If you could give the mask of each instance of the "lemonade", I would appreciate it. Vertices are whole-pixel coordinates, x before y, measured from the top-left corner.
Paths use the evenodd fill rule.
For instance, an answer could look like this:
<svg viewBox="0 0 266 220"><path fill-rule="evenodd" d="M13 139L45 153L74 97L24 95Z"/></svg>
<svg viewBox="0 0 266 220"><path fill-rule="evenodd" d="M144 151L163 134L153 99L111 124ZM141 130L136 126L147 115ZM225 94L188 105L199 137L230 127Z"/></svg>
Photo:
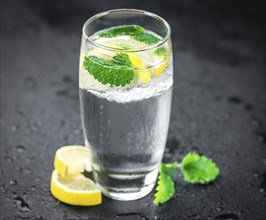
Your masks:
<svg viewBox="0 0 266 220"><path fill-rule="evenodd" d="M139 25L121 25L98 31L90 36L83 36L82 40L80 60L80 71L79 78L81 115L85 141L86 146L90 149L93 174L97 185L104 194L112 198L120 200L132 200L145 196L151 191L155 184L167 137L170 114L173 78L171 43L170 39L166 40L161 36Z"/></svg>

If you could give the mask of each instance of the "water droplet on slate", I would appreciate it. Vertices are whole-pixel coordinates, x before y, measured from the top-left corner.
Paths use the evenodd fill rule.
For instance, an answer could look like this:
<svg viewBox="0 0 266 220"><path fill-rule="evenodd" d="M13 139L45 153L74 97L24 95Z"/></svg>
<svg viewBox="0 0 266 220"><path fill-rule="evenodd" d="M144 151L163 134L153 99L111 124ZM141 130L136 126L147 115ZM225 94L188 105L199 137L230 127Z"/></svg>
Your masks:
<svg viewBox="0 0 266 220"><path fill-rule="evenodd" d="M22 171L23 173L23 168L21 167L17 167L16 170L17 171L21 173Z"/></svg>
<svg viewBox="0 0 266 220"><path fill-rule="evenodd" d="M22 152L25 151L26 147L22 145L18 145L17 147L16 145L16 149L18 152Z"/></svg>
<svg viewBox="0 0 266 220"><path fill-rule="evenodd" d="M10 180L9 184L10 183L12 185L16 185L17 183L17 181L15 180Z"/></svg>
<svg viewBox="0 0 266 220"><path fill-rule="evenodd" d="M256 126L261 127L263 124L261 120L256 117L252 115L251 118L251 124L252 124Z"/></svg>
<svg viewBox="0 0 266 220"><path fill-rule="evenodd" d="M257 178L259 177L259 173L258 172L254 172L253 175L256 179Z"/></svg>
<svg viewBox="0 0 266 220"><path fill-rule="evenodd" d="M266 133L261 131L255 131L255 134L259 137L259 141L264 144L266 143Z"/></svg>
<svg viewBox="0 0 266 220"><path fill-rule="evenodd" d="M254 110L253 109L253 105L249 103L248 102L245 106L245 110L248 111Z"/></svg>
<svg viewBox="0 0 266 220"><path fill-rule="evenodd" d="M12 125L11 127L11 131L17 131L19 128L19 126L17 125Z"/></svg>
<svg viewBox="0 0 266 220"><path fill-rule="evenodd" d="M250 188L254 186L254 185L255 184L251 183L247 185L249 186L248 187Z"/></svg>
<svg viewBox="0 0 266 220"><path fill-rule="evenodd" d="M8 162L12 162L13 160L14 159L8 156L4 156L4 159Z"/></svg>
<svg viewBox="0 0 266 220"><path fill-rule="evenodd" d="M215 217L215 220L239 220L239 216L233 213L225 213L227 214L222 214Z"/></svg>
<svg viewBox="0 0 266 220"><path fill-rule="evenodd" d="M228 98L228 102L232 103L233 104L240 104L244 101L242 99L237 96L229 96Z"/></svg>
<svg viewBox="0 0 266 220"><path fill-rule="evenodd" d="M224 210L224 208L222 207L217 207L216 210L219 211L219 212Z"/></svg>

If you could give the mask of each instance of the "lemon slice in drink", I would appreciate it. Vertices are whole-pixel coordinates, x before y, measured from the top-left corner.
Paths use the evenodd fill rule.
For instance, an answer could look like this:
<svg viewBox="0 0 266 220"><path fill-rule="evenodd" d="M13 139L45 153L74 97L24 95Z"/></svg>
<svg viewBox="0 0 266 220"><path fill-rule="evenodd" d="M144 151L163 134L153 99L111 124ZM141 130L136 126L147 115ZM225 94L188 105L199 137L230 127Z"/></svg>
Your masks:
<svg viewBox="0 0 266 220"><path fill-rule="evenodd" d="M86 206L92 206L96 205L101 204L102 200L101 192L97 187L93 181L79 173L70 175L65 177L60 176L56 170L54 170L51 177L51 193L52 193L54 197L63 202L71 205Z"/></svg>
<svg viewBox="0 0 266 220"><path fill-rule="evenodd" d="M78 145L72 145L70 146L66 146L59 148L56 152L54 162L54 166L58 173L63 177L72 174L84 172L84 170L90 172L91 170L90 155L89 150L87 147Z"/></svg>
<svg viewBox="0 0 266 220"><path fill-rule="evenodd" d="M135 53L144 64L146 65L147 69L151 74L153 76L159 77L164 71L166 68L169 62L169 59L170 57L168 53L166 55L162 56L155 54L154 50L148 50L150 51L141 52L137 52Z"/></svg>
<svg viewBox="0 0 266 220"><path fill-rule="evenodd" d="M138 56L137 56L133 53L128 53L129 58L134 68L136 68L136 71L139 78L142 83L147 83L151 81L151 75L149 71L148 71L146 66Z"/></svg>

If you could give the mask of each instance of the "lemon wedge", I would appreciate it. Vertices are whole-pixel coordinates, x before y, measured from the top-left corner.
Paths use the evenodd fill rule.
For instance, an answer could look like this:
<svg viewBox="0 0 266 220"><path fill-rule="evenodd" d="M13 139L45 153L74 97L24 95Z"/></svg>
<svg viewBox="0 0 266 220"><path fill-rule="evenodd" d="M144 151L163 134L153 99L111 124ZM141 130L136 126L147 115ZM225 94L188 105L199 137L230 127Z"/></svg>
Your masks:
<svg viewBox="0 0 266 220"><path fill-rule="evenodd" d="M101 204L102 200L102 197L101 192L97 187L93 181L87 178L81 174L75 174L64 177L60 176L56 170L54 170L51 177L51 192L54 197L59 200L63 202L71 205L86 206L92 206L96 205Z"/></svg>
<svg viewBox="0 0 266 220"><path fill-rule="evenodd" d="M73 174L78 173L84 172L84 170L88 171L89 172L92 170L90 160L90 155L89 150L87 147L78 145L73 145L69 146L64 146L60 148L56 151L54 162L54 166L58 173L63 177Z"/></svg>

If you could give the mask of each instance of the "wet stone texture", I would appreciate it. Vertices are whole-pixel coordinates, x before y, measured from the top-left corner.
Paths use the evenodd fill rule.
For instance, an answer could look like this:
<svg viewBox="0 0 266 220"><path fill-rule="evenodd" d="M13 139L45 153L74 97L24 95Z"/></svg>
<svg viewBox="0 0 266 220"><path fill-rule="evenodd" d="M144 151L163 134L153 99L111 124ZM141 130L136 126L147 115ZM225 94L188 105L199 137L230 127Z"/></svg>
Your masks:
<svg viewBox="0 0 266 220"><path fill-rule="evenodd" d="M7 1L1 1L1 185L1 219L6 220L24 219L47 220L93 219L116 220L225 220L234 219L260 220L266 217L266 180L265 84L265 3L261 1L205 1L200 3L196 1L52 1ZM146 197L137 201L129 202L114 201L104 197L102 205L94 207L72 207L59 202L51 196L49 189L50 175L53 169L53 159L56 149L62 145L83 143L79 112L78 87L78 68L81 28L86 19L96 13L113 8L139 8L157 13L168 20L172 28L175 76L174 93L170 129L164 159L165 163L180 160L189 150L212 157L221 169L221 174L217 181L207 186L185 184L178 173L175 176L177 193L174 199L163 205L157 206L152 204L154 191Z"/></svg>

